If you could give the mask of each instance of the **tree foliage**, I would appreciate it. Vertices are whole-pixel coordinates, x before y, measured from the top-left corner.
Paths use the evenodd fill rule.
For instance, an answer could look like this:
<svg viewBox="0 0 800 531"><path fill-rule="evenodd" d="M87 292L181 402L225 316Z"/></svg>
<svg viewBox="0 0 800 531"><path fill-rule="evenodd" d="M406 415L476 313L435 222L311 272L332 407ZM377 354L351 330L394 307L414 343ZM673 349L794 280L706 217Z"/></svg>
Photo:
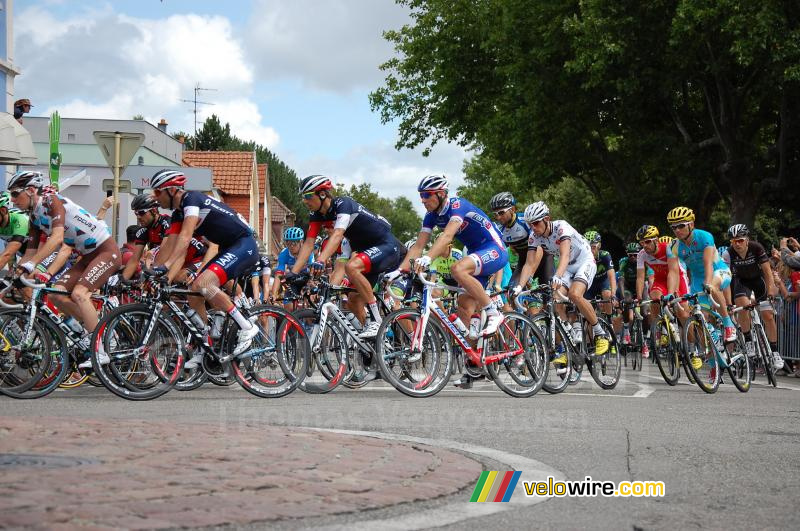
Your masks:
<svg viewBox="0 0 800 531"><path fill-rule="evenodd" d="M665 212L678 203L694 207L700 224L708 221L718 207L729 213L729 221L752 223L761 205L797 212L798 191L789 181L800 167L800 3L793 0L754 2L747 0L407 0L397 0L411 10L412 23L384 34L399 54L384 64L385 83L370 95L371 104L385 122L399 122L398 148L433 147L440 140L475 146L482 154L472 162L475 172L493 163L491 187L468 181L468 188L482 197L508 188L522 193L558 191L563 183L575 183L563 196L565 212L570 218L584 212L593 226L621 235L646 222L663 226Z"/></svg>

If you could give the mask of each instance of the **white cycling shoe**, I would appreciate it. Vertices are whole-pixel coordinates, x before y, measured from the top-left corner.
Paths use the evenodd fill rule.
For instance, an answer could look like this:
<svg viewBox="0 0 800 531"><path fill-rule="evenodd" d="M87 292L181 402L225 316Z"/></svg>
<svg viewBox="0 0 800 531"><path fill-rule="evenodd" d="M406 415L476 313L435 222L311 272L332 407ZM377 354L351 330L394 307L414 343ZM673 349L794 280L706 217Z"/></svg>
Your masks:
<svg viewBox="0 0 800 531"><path fill-rule="evenodd" d="M366 339L370 339L376 337L378 333L380 327L380 323L376 321L370 321L369 323L359 335L359 338Z"/></svg>
<svg viewBox="0 0 800 531"><path fill-rule="evenodd" d="M496 333L499 327L505 320L505 316L500 312L494 313L488 313L487 315L485 328L482 330L481 334L484 336L490 336Z"/></svg>
<svg viewBox="0 0 800 531"><path fill-rule="evenodd" d="M251 327L248 329L240 329L237 336L237 345L233 353L234 356L238 355L248 350L252 343L252 340L260 333L260 328L255 323L256 317L251 318Z"/></svg>

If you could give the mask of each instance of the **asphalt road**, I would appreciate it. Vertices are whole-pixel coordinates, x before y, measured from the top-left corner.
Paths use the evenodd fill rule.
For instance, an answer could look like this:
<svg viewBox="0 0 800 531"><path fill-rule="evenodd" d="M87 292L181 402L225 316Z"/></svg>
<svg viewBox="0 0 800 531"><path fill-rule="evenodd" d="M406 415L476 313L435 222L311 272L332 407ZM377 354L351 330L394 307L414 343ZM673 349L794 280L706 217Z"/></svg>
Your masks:
<svg viewBox="0 0 800 531"><path fill-rule="evenodd" d="M451 444L482 463L486 470L508 470L513 456L530 463L531 471L521 467L522 480L540 479L545 469L571 480L649 480L665 482L665 498L550 498L531 505L518 488L510 504L467 504L472 486L455 495L365 512L344 514L322 519L287 520L274 527L351 527L361 522L364 528L442 527L446 529L519 529L523 528L622 529L707 528L711 529L800 528L800 513L796 506L800 491L800 379L781 377L779 390L764 386L762 377L746 395L726 384L713 396L685 383L669 388L653 366L647 365L642 373L623 372L623 380L616 390L604 391L585 381L554 397L543 392L529 399L511 399L485 381L466 391L450 388L430 399L410 399L376 381L359 391L341 389L327 395L309 395L298 392L277 400L258 399L235 387L221 388L208 385L189 393L172 392L152 402L132 403L119 399L102 389L60 390L45 399L30 401L0 400L0 413L5 416L105 419L116 424L129 419L153 419L210 424L230 431L267 425L348 430L422 438L431 444ZM453 511L463 511L464 520L452 524ZM186 433L187 443L202 434ZM500 511L480 516L482 510Z"/></svg>

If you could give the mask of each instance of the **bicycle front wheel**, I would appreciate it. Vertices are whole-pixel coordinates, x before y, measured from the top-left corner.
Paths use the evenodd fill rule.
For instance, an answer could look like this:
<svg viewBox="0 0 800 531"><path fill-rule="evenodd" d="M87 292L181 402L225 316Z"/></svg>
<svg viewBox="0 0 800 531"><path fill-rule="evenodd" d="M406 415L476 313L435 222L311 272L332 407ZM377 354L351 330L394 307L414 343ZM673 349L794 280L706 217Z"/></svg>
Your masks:
<svg viewBox="0 0 800 531"><path fill-rule="evenodd" d="M727 366L727 370L735 387L741 392L748 392L750 388L752 375L750 367L750 361L747 354L744 337L740 332L735 342L726 345L721 354L726 360Z"/></svg>
<svg viewBox="0 0 800 531"><path fill-rule="evenodd" d="M557 337L555 340L556 349L551 349L549 341L545 342L546 351L547 369L542 387L545 392L552 394L556 394L563 391L568 387L572 373L572 360L573 354L566 340ZM547 314L540 313L533 318L533 322L538 326L542 337L547 339ZM557 326L556 327L556 334L567 334ZM557 351L560 347L561 352Z"/></svg>
<svg viewBox="0 0 800 531"><path fill-rule="evenodd" d="M653 324L651 327L651 336L654 349L653 351L659 371L667 384L674 387L677 383L680 375L679 370L679 366L680 346L673 334L673 327L677 324L663 320Z"/></svg>
<svg viewBox="0 0 800 531"><path fill-rule="evenodd" d="M601 317L598 322L602 328L608 343L608 347L605 353L601 354L595 354L595 343L594 339L586 342L587 354L587 364L593 379L602 389L613 389L618 384L621 372L622 363L615 334L610 324ZM641 359L639 359L639 370L641 370ZM591 329L587 325L586 329Z"/></svg>
<svg viewBox="0 0 800 531"><path fill-rule="evenodd" d="M31 324L29 313L16 310L7 310L0 313L0 393L13 398L31 398L33 395L25 397L25 393L35 387L49 374L60 369L60 365L66 363L56 345L52 342L52 338L42 326L43 321L37 319Z"/></svg>
<svg viewBox="0 0 800 531"><path fill-rule="evenodd" d="M535 395L542 387L547 375L548 367L545 344L539 329L529 317L517 312L507 312L503 323L495 334L486 340L485 353L487 357L494 355L506 355L499 361L487 364L489 374L497 386L512 397L527 397Z"/></svg>
<svg viewBox="0 0 800 531"><path fill-rule="evenodd" d="M684 331L683 340L686 347L684 354L684 360L686 367L697 384L704 392L711 394L715 393L719 386L721 376L719 368L717 352L711 334L707 328L704 320L698 317L694 317L688 321Z"/></svg>

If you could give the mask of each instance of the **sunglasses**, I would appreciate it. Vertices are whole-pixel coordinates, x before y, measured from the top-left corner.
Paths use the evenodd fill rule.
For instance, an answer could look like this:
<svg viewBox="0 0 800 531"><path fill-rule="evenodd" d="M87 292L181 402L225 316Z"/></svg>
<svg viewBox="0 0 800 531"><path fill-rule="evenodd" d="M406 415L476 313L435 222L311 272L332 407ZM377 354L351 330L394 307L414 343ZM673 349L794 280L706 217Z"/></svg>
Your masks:
<svg viewBox="0 0 800 531"><path fill-rule="evenodd" d="M302 198L305 200L311 200L316 194L316 192L308 192L302 194Z"/></svg>
<svg viewBox="0 0 800 531"><path fill-rule="evenodd" d="M421 199L427 199L431 197L436 194L437 191L424 191L419 193Z"/></svg>
<svg viewBox="0 0 800 531"><path fill-rule="evenodd" d="M652 239L648 239L640 240L640 245L644 246L649 244L657 242L657 239L655 238L650 238Z"/></svg>
<svg viewBox="0 0 800 531"><path fill-rule="evenodd" d="M671 224L670 227L673 231L676 230L680 230L685 229L688 225L688 223L677 223L675 224Z"/></svg>
<svg viewBox="0 0 800 531"><path fill-rule="evenodd" d="M528 222L528 225L532 227L538 225L545 222L544 221L543 219L542 219L531 222Z"/></svg>
<svg viewBox="0 0 800 531"><path fill-rule="evenodd" d="M143 216L149 212L148 210L137 210L133 212L135 213L135 215L139 217Z"/></svg>
<svg viewBox="0 0 800 531"><path fill-rule="evenodd" d="M10 197L15 198L19 196L24 190L25 189L17 189L13 190L9 190L9 193Z"/></svg>
<svg viewBox="0 0 800 531"><path fill-rule="evenodd" d="M730 240L732 244L740 244L746 242L746 238L735 238Z"/></svg>
<svg viewBox="0 0 800 531"><path fill-rule="evenodd" d="M494 217L498 218L501 217L511 210L511 207L508 208L499 210L493 212Z"/></svg>

